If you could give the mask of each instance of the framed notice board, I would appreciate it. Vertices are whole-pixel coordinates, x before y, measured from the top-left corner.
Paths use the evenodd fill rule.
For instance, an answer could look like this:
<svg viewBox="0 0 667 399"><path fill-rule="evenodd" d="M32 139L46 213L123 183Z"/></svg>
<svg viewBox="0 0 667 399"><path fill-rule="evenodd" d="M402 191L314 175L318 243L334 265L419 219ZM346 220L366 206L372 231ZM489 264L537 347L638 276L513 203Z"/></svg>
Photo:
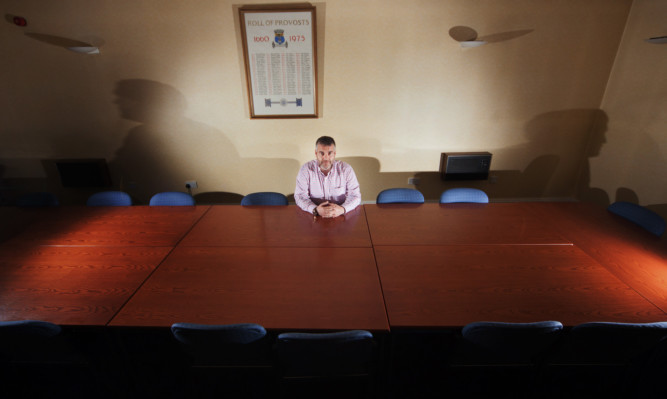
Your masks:
<svg viewBox="0 0 667 399"><path fill-rule="evenodd" d="M240 20L251 118L317 118L317 73L315 7L285 8L268 8L239 8Z"/></svg>

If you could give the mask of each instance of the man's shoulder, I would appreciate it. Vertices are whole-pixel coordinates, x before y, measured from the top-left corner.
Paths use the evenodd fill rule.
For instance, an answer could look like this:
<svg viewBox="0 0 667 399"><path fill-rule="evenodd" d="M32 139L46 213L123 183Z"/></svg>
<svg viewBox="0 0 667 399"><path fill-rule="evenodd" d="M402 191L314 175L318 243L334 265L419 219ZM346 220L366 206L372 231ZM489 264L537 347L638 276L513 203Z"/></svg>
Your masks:
<svg viewBox="0 0 667 399"><path fill-rule="evenodd" d="M316 170L318 166L316 160L312 160L303 164L301 167L302 170Z"/></svg>

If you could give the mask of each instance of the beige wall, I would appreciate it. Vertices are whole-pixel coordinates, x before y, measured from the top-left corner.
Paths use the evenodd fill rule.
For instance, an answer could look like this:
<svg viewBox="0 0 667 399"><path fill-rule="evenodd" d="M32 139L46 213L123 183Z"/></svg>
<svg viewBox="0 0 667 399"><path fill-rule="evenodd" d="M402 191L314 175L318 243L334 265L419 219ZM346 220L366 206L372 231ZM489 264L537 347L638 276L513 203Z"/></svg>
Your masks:
<svg viewBox="0 0 667 399"><path fill-rule="evenodd" d="M660 124L658 102L664 100L664 48L637 42L635 37L662 35L658 11L665 15L664 2L648 1L614 0L436 0L330 1L317 3L320 115L319 119L251 120L249 114L237 9L241 4L220 0L178 1L138 0L58 1L4 0L2 13L26 16L29 26L23 29L8 23L0 24L0 47L4 56L0 68L3 94L0 98L0 174L5 198L28 189L50 189L71 202L81 202L89 192L61 188L54 172L43 159L85 157L107 158L117 185L145 203L155 191L183 190L185 180L198 180L199 188L193 193L226 192L232 200L252 191L277 191L291 195L298 166L313 157L314 140L322 134L336 137L339 157L353 165L359 177L364 201L373 201L380 190L389 187L409 187L407 177L420 177L418 187L431 201L453 183L443 183L437 176L441 151L491 151L493 180L468 183L486 190L494 200L575 197L580 173L591 177L585 187L599 187L611 196L618 187L630 187L645 204L667 203L665 190L656 194L646 172L654 170L664 180L665 153L664 123ZM462 49L449 33L455 26L471 26L489 45ZM79 55L63 49L69 39L100 45L100 55ZM590 144L603 130L607 141L598 158L592 158ZM663 80L656 87L649 77L638 80L635 70ZM645 161L638 152L644 147L657 157ZM636 103L637 98L650 107L650 114ZM603 101L612 68L614 72ZM628 34L623 36L629 14ZM610 171L610 165L626 172Z"/></svg>
<svg viewBox="0 0 667 399"><path fill-rule="evenodd" d="M635 0L633 4L601 107L609 119L606 133L602 130L597 143L592 144L589 173L585 169L582 177L585 188L582 192L582 198L591 198L602 204L622 200L635 202L653 209L667 219L667 73L667 44L652 44L645 42L647 38L666 35L667 1Z"/></svg>

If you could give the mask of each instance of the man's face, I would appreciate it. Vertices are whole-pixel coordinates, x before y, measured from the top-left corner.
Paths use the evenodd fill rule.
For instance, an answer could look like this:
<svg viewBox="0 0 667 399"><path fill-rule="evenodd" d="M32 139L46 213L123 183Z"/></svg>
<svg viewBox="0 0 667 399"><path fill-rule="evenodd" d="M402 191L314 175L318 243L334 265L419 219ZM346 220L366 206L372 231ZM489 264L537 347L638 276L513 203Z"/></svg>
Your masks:
<svg viewBox="0 0 667 399"><path fill-rule="evenodd" d="M335 159L336 151L335 146L332 145L326 146L318 144L316 148L316 156L318 165L322 171L326 171L330 170L332 166Z"/></svg>

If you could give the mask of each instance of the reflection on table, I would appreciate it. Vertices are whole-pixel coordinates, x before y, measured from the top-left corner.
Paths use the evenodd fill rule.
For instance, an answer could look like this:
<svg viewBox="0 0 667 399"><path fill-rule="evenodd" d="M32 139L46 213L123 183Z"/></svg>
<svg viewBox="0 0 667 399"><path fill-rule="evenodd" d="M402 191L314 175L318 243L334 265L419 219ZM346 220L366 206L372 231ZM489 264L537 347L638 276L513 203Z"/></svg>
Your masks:
<svg viewBox="0 0 667 399"><path fill-rule="evenodd" d="M27 220L32 222L8 242L13 244L34 245L70 245L93 246L174 246L209 208L208 206L174 207L127 206L129 207L63 207L44 209L36 209L29 212L24 211Z"/></svg>
<svg viewBox="0 0 667 399"><path fill-rule="evenodd" d="M572 242L564 237L547 222L536 214L534 210L522 203L462 204L443 204L427 203L425 204L395 204L365 205L373 245L413 245L490 244L569 244Z"/></svg>
<svg viewBox="0 0 667 399"><path fill-rule="evenodd" d="M663 320L666 315L658 308L642 297L577 247L562 245L480 245L474 246L455 245L451 246L375 246L375 252L391 327L457 327L475 321L530 322L544 320L556 320L568 325L592 321L647 322Z"/></svg>
<svg viewBox="0 0 667 399"><path fill-rule="evenodd" d="M112 326L168 326L175 322L218 324L252 322L271 329L315 330L362 329L374 331L387 331L388 327L381 289L371 248L287 248L177 247L112 321Z"/></svg>
<svg viewBox="0 0 667 399"><path fill-rule="evenodd" d="M45 247L6 246L0 247L0 320L37 319L64 325L106 325L113 316L132 295L169 252L171 248L163 247Z"/></svg>
<svg viewBox="0 0 667 399"><path fill-rule="evenodd" d="M295 206L214 206L193 229L183 241L181 245L188 246L269 247L370 247L371 243L363 207L359 207L341 217L329 219L314 216Z"/></svg>

